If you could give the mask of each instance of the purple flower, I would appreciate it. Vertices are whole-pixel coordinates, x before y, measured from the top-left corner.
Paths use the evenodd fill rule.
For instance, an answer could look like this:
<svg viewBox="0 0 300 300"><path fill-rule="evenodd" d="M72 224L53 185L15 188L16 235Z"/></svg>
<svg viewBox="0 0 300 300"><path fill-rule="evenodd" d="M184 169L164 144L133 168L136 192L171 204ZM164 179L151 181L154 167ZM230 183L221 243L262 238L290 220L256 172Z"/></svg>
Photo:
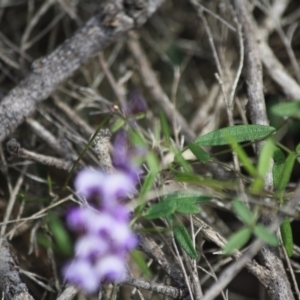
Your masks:
<svg viewBox="0 0 300 300"><path fill-rule="evenodd" d="M76 285L80 288L84 290L89 293L93 293L96 292L99 287L100 279L96 271L88 260L82 259L77 259L72 261L67 265L65 267L63 270L64 278L68 281Z"/></svg>
<svg viewBox="0 0 300 300"><path fill-rule="evenodd" d="M126 222L128 223L130 219L130 212L126 206L122 205L117 205L119 206L115 207L113 211L111 211L111 213L114 219L119 220L121 222Z"/></svg>
<svg viewBox="0 0 300 300"><path fill-rule="evenodd" d="M125 263L124 258L114 255L111 255L104 257L96 263L95 270L97 274L101 279L101 281L105 281L103 280L109 281L116 282L120 283L122 281L126 278L127 272Z"/></svg>
<svg viewBox="0 0 300 300"><path fill-rule="evenodd" d="M70 228L76 231L81 231L86 229L87 224L87 220L92 220L97 218L97 213L91 208L87 206L83 207L79 207L73 208L68 212L67 217L67 223Z"/></svg>
<svg viewBox="0 0 300 300"><path fill-rule="evenodd" d="M128 96L129 100L127 106L123 108L124 114L128 116L140 114L138 113L145 113L147 109L147 104L144 98L140 92L136 90L131 92L130 91L129 98Z"/></svg>
<svg viewBox="0 0 300 300"><path fill-rule="evenodd" d="M105 254L109 251L109 245L106 240L102 237L98 235L90 234L88 234L83 236L76 242L75 249L76 256L81 257L79 258L93 259L104 255Z"/></svg>
<svg viewBox="0 0 300 300"><path fill-rule="evenodd" d="M91 198L98 197L101 192L101 185L106 176L105 177L104 173L94 169L85 169L80 172L79 173L76 178L74 184L76 191L80 196L87 198Z"/></svg>
<svg viewBox="0 0 300 300"><path fill-rule="evenodd" d="M114 166L118 169L124 165L127 165L130 155L129 156L130 150L130 144L127 136L124 130L120 130L116 135L114 139L113 146L114 151L112 157L113 162Z"/></svg>
<svg viewBox="0 0 300 300"><path fill-rule="evenodd" d="M99 212L95 218L91 218L86 221L86 227L89 232L100 235L104 236L108 236L113 228L116 221L115 220L108 212Z"/></svg>
<svg viewBox="0 0 300 300"><path fill-rule="evenodd" d="M101 189L103 204L106 207L115 207L117 204L115 200L117 200L122 199L127 197L132 193L134 192L135 184L135 183L131 177L127 174L123 172L118 172L111 174L107 174L104 181L102 182Z"/></svg>
<svg viewBox="0 0 300 300"><path fill-rule="evenodd" d="M117 201L127 197L134 192L135 185L136 183L130 175L124 172L116 172L112 174L106 174L99 170L88 169L80 172L77 177L75 181L75 187L77 192L82 196L87 198L88 200L97 197L99 204L105 208L109 208L114 207L118 204Z"/></svg>
<svg viewBox="0 0 300 300"><path fill-rule="evenodd" d="M118 170L114 173L106 174L102 170L92 169L83 169L76 177L74 184L77 193L82 197L86 198L86 202L93 206L87 206L71 209L68 213L67 218L67 222L70 228L78 232L80 236L75 245L75 259L63 271L65 279L75 284L82 289L90 293L95 292L98 288L102 281L106 280L114 282L119 282L123 280L127 274L125 258L128 252L137 246L138 241L136 237L129 227L130 215L129 211L125 206L122 200L134 192L140 170L133 155L140 156L138 148L131 148L129 151L129 142L123 131L116 137L115 151L113 157L116 169Z"/></svg>
<svg viewBox="0 0 300 300"><path fill-rule="evenodd" d="M111 233L111 239L113 244L116 248L118 250L128 251L131 250L137 246L137 239L136 237L126 223L116 223Z"/></svg>
<svg viewBox="0 0 300 300"><path fill-rule="evenodd" d="M124 130L120 130L115 137L113 145L114 151L112 157L112 161L115 168L124 172L137 184L141 170L137 162L138 159L146 153L141 147L130 147L130 143L126 134Z"/></svg>

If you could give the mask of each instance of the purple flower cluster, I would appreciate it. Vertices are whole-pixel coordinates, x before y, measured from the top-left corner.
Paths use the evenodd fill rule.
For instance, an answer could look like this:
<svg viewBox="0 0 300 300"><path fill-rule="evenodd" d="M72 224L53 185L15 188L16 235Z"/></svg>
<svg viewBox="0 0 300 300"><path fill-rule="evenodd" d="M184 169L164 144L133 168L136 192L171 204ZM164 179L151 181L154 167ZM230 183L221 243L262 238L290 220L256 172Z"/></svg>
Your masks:
<svg viewBox="0 0 300 300"><path fill-rule="evenodd" d="M116 282L121 282L125 278L127 273L126 264L126 256L128 252L137 246L137 238L129 228L130 213L127 207L122 203L122 199L133 193L138 179L139 169L137 165L130 159L127 144L124 133L120 133L116 140L114 150L113 161L117 171L110 174L105 173L100 170L90 169L85 169L80 172L76 178L74 183L76 191L80 196L86 199L89 205L81 207L73 208L67 215L67 221L69 228L81 234L75 245L75 257L63 270L64 276L67 281L76 285L83 290L89 293L96 292L103 281Z"/></svg>

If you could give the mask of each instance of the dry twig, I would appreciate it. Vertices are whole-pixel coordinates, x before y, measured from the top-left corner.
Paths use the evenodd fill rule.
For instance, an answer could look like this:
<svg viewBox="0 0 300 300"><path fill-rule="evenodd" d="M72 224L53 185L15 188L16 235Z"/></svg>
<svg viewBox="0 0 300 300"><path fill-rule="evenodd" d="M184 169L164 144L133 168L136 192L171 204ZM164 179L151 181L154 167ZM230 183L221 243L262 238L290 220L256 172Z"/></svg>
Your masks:
<svg viewBox="0 0 300 300"><path fill-rule="evenodd" d="M45 165L52 166L56 168L61 169L68 171L70 170L73 164L71 161L68 161L61 159L40 154L30 151L27 150L21 147L19 143L14 139L10 139L12 140L9 140L6 146L7 146L7 151L10 156L14 157L24 158L22 159L32 160L41 163Z"/></svg>
<svg viewBox="0 0 300 300"><path fill-rule="evenodd" d="M142 6L137 6L133 3L127 7L123 7L123 1L118 0L114 0L102 6L101 10L73 35L73 37L65 42L47 57L35 61L32 66L32 72L13 89L2 101L0 105L0 141L3 141L9 134L13 132L18 125L23 122L25 118L33 112L37 104L45 99L63 82L68 78L73 75L76 70L85 63L98 52L103 50L119 37L132 29L145 23L148 18L154 13L163 0L151 0L143 2Z"/></svg>

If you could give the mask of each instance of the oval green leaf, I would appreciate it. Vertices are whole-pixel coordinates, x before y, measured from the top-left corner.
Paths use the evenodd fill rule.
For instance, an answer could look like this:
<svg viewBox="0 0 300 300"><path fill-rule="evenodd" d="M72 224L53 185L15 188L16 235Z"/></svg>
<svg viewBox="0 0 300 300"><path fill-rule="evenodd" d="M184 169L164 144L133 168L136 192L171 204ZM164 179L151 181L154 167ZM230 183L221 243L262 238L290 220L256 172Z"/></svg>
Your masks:
<svg viewBox="0 0 300 300"><path fill-rule="evenodd" d="M265 227L260 225L256 225L254 229L254 234L264 242L267 244L268 244L275 247L278 246L278 240L275 234L269 231L268 228Z"/></svg>
<svg viewBox="0 0 300 300"><path fill-rule="evenodd" d="M298 163L300 163L300 142L296 147L296 148L295 151L296 149L297 159Z"/></svg>
<svg viewBox="0 0 300 300"><path fill-rule="evenodd" d="M198 145L214 146L225 145L231 144L232 139L233 140L238 143L241 142L257 140L263 139L276 130L273 127L264 125L237 125L216 130L202 136L196 139L194 143Z"/></svg>
<svg viewBox="0 0 300 300"><path fill-rule="evenodd" d="M231 235L227 243L223 249L223 254L228 255L232 253L236 250L241 249L248 241L251 235L251 231L249 228L245 227L243 228Z"/></svg>
<svg viewBox="0 0 300 300"><path fill-rule="evenodd" d="M296 157L295 153L293 152L289 154L287 158L283 169L281 178L279 182L278 189L278 191L283 192L289 182L294 165Z"/></svg>
<svg viewBox="0 0 300 300"><path fill-rule="evenodd" d="M277 147L274 150L273 158L274 162L273 168L273 172L274 188L277 190L279 187L280 182L284 168L285 162L285 156L281 149Z"/></svg>
<svg viewBox="0 0 300 300"><path fill-rule="evenodd" d="M161 126L164 138L167 139L171 138L170 137L170 130L166 116L163 111L161 111L159 112L160 118Z"/></svg>
<svg viewBox="0 0 300 300"><path fill-rule="evenodd" d="M271 109L272 113L278 116L287 117L295 117L300 118L300 102L298 101L292 101L290 102L281 103L274 105Z"/></svg>
<svg viewBox="0 0 300 300"><path fill-rule="evenodd" d="M179 202L179 204L188 202L193 204L200 203L205 203L211 200L211 197L207 196L202 193L191 191L182 191L184 192L179 191L181 192L176 192L165 195L162 199L164 201L171 201L176 202L176 206Z"/></svg>
<svg viewBox="0 0 300 300"><path fill-rule="evenodd" d="M151 206L147 211L145 215L145 218L150 219L154 219L168 216L174 213L176 209L176 203L169 201L162 201Z"/></svg>
<svg viewBox="0 0 300 300"><path fill-rule="evenodd" d="M182 213L189 214L195 214L200 212L200 208L195 204L202 203L204 203L210 201L211 197L206 196L201 193L185 191L186 192L176 192L169 194L165 195L162 199L163 203L167 202L169 206L175 209L175 211Z"/></svg>
<svg viewBox="0 0 300 300"><path fill-rule="evenodd" d="M234 210L239 218L246 224L248 225L254 222L254 217L250 210L249 209L245 204L240 201L236 200L235 199L232 203Z"/></svg>
<svg viewBox="0 0 300 300"><path fill-rule="evenodd" d="M264 143L260 153L257 167L257 173L262 177L264 177L268 171L270 167L274 151L274 143L272 139L267 139Z"/></svg>
<svg viewBox="0 0 300 300"><path fill-rule="evenodd" d="M173 230L174 236L177 242L184 251L193 259L197 259L197 253L195 249L191 238L186 228L181 224L179 225L174 226Z"/></svg>
<svg viewBox="0 0 300 300"><path fill-rule="evenodd" d="M71 255L72 253L72 245L71 240L63 224L60 220L56 215L52 213L48 215L49 221L49 226L52 233L55 241L58 247L58 250L63 254L67 256Z"/></svg>
<svg viewBox="0 0 300 300"><path fill-rule="evenodd" d="M200 162L206 162L210 160L211 159L210 155L206 152L198 145L194 143L190 143L188 146L191 151L196 157Z"/></svg>
<svg viewBox="0 0 300 300"><path fill-rule="evenodd" d="M238 156L239 160L243 165L243 166L248 173L253 177L257 176L256 175L256 170L249 157L245 151L238 143L234 142L230 144L233 150Z"/></svg>
<svg viewBox="0 0 300 300"><path fill-rule="evenodd" d="M283 243L284 246L288 256L291 257L293 254L293 245L294 247L293 239L293 235L290 221L288 217L286 217L280 227L281 235Z"/></svg>
<svg viewBox="0 0 300 300"><path fill-rule="evenodd" d="M132 250L130 254L133 259L137 265L138 265L140 269L146 276L150 278L152 275L152 273L146 262L142 252L137 250Z"/></svg>
<svg viewBox="0 0 300 300"><path fill-rule="evenodd" d="M199 213L200 209L194 204L200 203L204 203L210 201L211 197L206 196L201 193L195 192L183 191L185 192L176 192L168 194L162 197L162 201L158 203L153 205L149 208L145 214L146 219L154 219L168 216L172 214L176 211L183 213L190 214Z"/></svg>
<svg viewBox="0 0 300 300"><path fill-rule="evenodd" d="M188 203L178 203L176 209L177 212L184 214L196 214L200 212L200 208L196 205L192 203L186 202Z"/></svg>

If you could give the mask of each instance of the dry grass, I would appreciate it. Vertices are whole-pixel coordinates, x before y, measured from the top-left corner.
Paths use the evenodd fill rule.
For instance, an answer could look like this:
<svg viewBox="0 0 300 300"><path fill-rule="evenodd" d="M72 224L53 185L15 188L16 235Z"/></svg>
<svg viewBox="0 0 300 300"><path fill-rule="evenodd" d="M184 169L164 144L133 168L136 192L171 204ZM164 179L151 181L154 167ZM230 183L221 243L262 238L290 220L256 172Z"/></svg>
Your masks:
<svg viewBox="0 0 300 300"><path fill-rule="evenodd" d="M91 136L102 121L108 116L108 126L112 127L120 118L121 111L132 99L133 91L146 100L148 107L145 117L138 122L137 130L142 133L151 151L156 154L162 171L148 196L149 203L156 201L158 193L188 188L186 184L175 182L167 164L173 161L173 153L163 134L159 114L162 110L169 123L173 145L179 150L198 136L223 127L254 122L248 83L245 37L236 7L229 1L171 1L167 0L142 28L119 38L104 51L93 57L73 75L56 88L46 100L38 104L35 110L8 138L16 138L18 151L13 158L7 154L7 138L1 149L0 195L1 235L6 238L15 250L22 277L34 299L58 299L59 292L67 290L60 275L61 267L67 258L55 247L47 216L51 212L63 221L67 208L79 202L72 190L72 178L64 187L70 168L86 146ZM199 257L197 261L189 259L176 245L170 234L145 234L142 250L146 253L145 259L153 273L153 279L144 278L139 268L132 263L131 288L104 286L101 299L169 299L164 295L187 294L192 290L195 300L207 291L232 259L219 254L226 240L240 225L232 213L229 201L235 194L244 195L248 192L244 180L231 189L219 191L204 186L199 189L213 194L213 201L202 209L201 214L183 220L193 235ZM28 75L32 62L50 54L59 45L68 38L98 10L97 1L49 0L4 1L0 2L0 94L4 96ZM269 7L268 1L257 0L251 8L255 37L261 41L257 47L263 67L262 100L268 112L271 104L292 99L300 99L299 38L300 33L297 23L300 17L298 0L291 1L282 9L286 1L277 0ZM250 259L246 267L221 293L223 299L267 299L266 292L258 283L268 274L264 265ZM228 153L218 156L218 161L204 165L192 161L195 173L222 181L242 178L243 171L236 157ZM287 148L294 149L299 142L299 122L292 121L281 129L277 136ZM298 239L295 235L295 255L291 258L284 257L282 249L279 256L288 270L288 274L299 273ZM99 166L99 159L93 150L88 150L79 163L78 168L88 165ZM299 168L296 164L288 187L292 192L299 177ZM279 126L278 120L269 114L262 122L270 120L273 126ZM256 158L253 148L248 146L247 152L254 162ZM297 276L291 281L293 293L297 291ZM160 285L173 287L159 293ZM161 222L143 225L167 226ZM78 299L93 299L79 294ZM62 295L60 300L74 298ZM299 229L295 218L294 231ZM258 198L249 200L257 205ZM185 152L187 159L194 160ZM233 258L240 257L238 252ZM212 153L215 149L206 149Z"/></svg>

